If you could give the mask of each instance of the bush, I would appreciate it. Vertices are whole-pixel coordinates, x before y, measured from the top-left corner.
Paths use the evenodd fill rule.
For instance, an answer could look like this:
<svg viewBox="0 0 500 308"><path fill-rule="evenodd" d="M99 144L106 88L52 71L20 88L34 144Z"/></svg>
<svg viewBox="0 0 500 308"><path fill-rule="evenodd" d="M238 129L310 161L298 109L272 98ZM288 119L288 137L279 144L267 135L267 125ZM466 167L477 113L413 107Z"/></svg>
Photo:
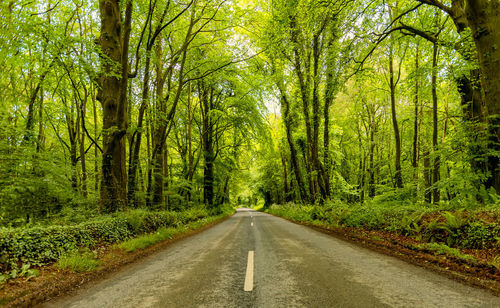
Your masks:
<svg viewBox="0 0 500 308"><path fill-rule="evenodd" d="M309 206L301 205L293 203L288 203L282 206L274 204L266 211L273 214L289 219L299 221L312 221L312 211L314 208L314 206Z"/></svg>
<svg viewBox="0 0 500 308"><path fill-rule="evenodd" d="M486 248L491 248L496 242L496 238L498 238L500 231L500 227L496 226L489 226L479 222L474 222L467 225L464 229L465 236L458 240L458 244L460 247L477 249Z"/></svg>
<svg viewBox="0 0 500 308"><path fill-rule="evenodd" d="M176 227L209 216L207 211L202 208L195 208L180 212L149 212L145 210L134 210L123 213L118 213L108 216L103 216L93 220L75 225L57 226L41 226L25 228L0 229L0 272L6 272L18 265L28 263L34 265L41 265L53 262L81 248L92 248L98 245L121 242L142 234L154 232L161 228Z"/></svg>

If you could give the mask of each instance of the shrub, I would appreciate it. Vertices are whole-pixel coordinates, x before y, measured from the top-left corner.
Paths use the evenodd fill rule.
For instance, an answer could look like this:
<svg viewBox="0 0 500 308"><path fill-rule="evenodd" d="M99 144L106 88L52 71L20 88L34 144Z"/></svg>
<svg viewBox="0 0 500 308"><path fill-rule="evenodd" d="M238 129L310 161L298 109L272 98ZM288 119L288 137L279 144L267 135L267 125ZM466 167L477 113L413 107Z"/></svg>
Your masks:
<svg viewBox="0 0 500 308"><path fill-rule="evenodd" d="M466 217L464 216L462 211L458 211L455 213L453 213L446 211L441 215L447 220L443 223L439 224L439 228L445 232L444 239L449 246L454 246L458 239L462 238L462 229L467 221Z"/></svg>
<svg viewBox="0 0 500 308"><path fill-rule="evenodd" d="M56 226L42 226L23 228L0 229L0 272L4 273L22 264L28 263L34 265L41 265L53 262L81 248L92 248L100 244L107 244L121 242L145 233L151 233L163 228L176 227L208 216L208 212L202 208L194 208L181 212L149 212L145 210L134 210L107 216L102 216L90 221L74 225Z"/></svg>
<svg viewBox="0 0 500 308"><path fill-rule="evenodd" d="M500 231L498 226L489 226L479 222L474 222L467 225L464 230L465 235L457 243L460 247L477 249L486 248L490 248L493 246Z"/></svg>

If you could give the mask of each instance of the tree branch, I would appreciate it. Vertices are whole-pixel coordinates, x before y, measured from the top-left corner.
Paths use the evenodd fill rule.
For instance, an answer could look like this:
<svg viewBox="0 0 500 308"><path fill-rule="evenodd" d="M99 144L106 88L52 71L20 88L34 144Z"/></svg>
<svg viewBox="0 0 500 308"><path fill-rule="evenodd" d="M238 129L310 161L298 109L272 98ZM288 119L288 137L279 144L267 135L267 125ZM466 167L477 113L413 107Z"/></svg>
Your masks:
<svg viewBox="0 0 500 308"><path fill-rule="evenodd" d="M455 14L451 8L445 5L439 1L437 0L416 0L422 4L426 4L437 7L438 8L450 15L452 18L456 15Z"/></svg>

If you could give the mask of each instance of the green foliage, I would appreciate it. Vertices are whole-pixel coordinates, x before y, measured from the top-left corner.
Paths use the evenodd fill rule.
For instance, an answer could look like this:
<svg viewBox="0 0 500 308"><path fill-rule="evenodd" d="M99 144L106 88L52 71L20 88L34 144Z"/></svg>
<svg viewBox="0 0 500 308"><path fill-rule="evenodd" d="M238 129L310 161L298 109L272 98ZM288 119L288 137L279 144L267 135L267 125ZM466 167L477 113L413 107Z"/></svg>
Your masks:
<svg viewBox="0 0 500 308"><path fill-rule="evenodd" d="M409 214L402 217L399 227L400 230L403 235L413 235L418 234L422 231L422 226L420 222L424 214L420 212L416 211L413 213Z"/></svg>
<svg viewBox="0 0 500 308"><path fill-rule="evenodd" d="M215 213L211 213L212 218L214 215L225 216L229 216L235 213L236 209L231 205L227 203L220 205Z"/></svg>
<svg viewBox="0 0 500 308"><path fill-rule="evenodd" d="M0 226L18 226L56 214L64 207L72 207L77 206L84 202L82 197L74 191L66 175L71 171L60 158L51 156L47 153L41 154L25 149L15 149L2 143L0 132L0 172L1 176L0 181Z"/></svg>
<svg viewBox="0 0 500 308"><path fill-rule="evenodd" d="M10 271L4 273L0 273L0 285L6 282L7 282L8 279L22 277L26 277L26 280L28 280L39 275L39 271L36 269L30 268L31 264L27 263L23 263L19 269L17 265L18 264L14 264Z"/></svg>
<svg viewBox="0 0 500 308"><path fill-rule="evenodd" d="M339 224L349 227L355 227L357 228L364 227L368 229L375 229L386 224L386 219L383 214L379 209L375 208L368 207L364 209L358 207L353 210L342 215L339 220Z"/></svg>
<svg viewBox="0 0 500 308"><path fill-rule="evenodd" d="M371 230L385 230L400 233L407 236L413 236L418 240L424 240L431 243L444 243L450 246L479 249L497 247L500 236L500 224L488 224L474 218L474 212L467 213L463 211L443 211L435 207L424 207L416 205L409 205L393 206L376 204L364 205L349 205L338 202L323 205L307 206L290 203L283 205L273 205L267 211L272 214L284 217L291 220L338 226L359 228Z"/></svg>
<svg viewBox="0 0 500 308"><path fill-rule="evenodd" d="M306 206L293 203L288 203L285 205L278 205L274 204L266 211L272 214L296 221L312 221L311 213L314 206Z"/></svg>
<svg viewBox="0 0 500 308"><path fill-rule="evenodd" d="M414 203L414 188L410 186L407 186L401 189L395 189L388 187L383 186L379 188L379 194L374 197L370 202L376 204L384 204L389 206L393 206L410 205Z"/></svg>
<svg viewBox="0 0 500 308"><path fill-rule="evenodd" d="M444 213L443 211L443 216L446 220L446 223L442 225L444 229L451 233L463 227L467 221L465 217L464 216L462 211L459 211L455 213L450 213L452 212L445 211Z"/></svg>
<svg viewBox="0 0 500 308"><path fill-rule="evenodd" d="M452 246L458 241L456 240L462 237L462 228L467 222L466 218L463 215L461 210L453 214L453 213L446 211L442 215L447 220L438 227L446 232L445 236L446 242L449 246Z"/></svg>
<svg viewBox="0 0 500 308"><path fill-rule="evenodd" d="M74 272L86 272L91 271L95 269L99 266L99 262L95 253L87 250L82 253L74 252L68 254L62 255L58 261L55 266L60 269L73 271Z"/></svg>
<svg viewBox="0 0 500 308"><path fill-rule="evenodd" d="M467 235L458 239L458 245L465 248L481 249L482 248L491 248L499 243L497 240L500 235L500 226L496 225L486 225L480 222L473 222L466 225L464 229L464 234Z"/></svg>
<svg viewBox="0 0 500 308"><path fill-rule="evenodd" d="M100 217L90 221L74 225L37 227L26 228L4 229L0 230L0 250L2 254L1 272L9 271L20 263L28 263L34 265L40 265L55 261L71 252L83 247L92 248L99 244L117 243L131 238L141 234L154 232L162 228L181 226L208 216L208 212L202 208L193 208L182 212L150 212L143 210L137 210Z"/></svg>
<svg viewBox="0 0 500 308"><path fill-rule="evenodd" d="M434 242L436 238L437 232L437 230L440 230L440 224L437 219L432 219L427 225L425 229L424 230L424 237L427 241L432 242Z"/></svg>
<svg viewBox="0 0 500 308"><path fill-rule="evenodd" d="M118 245L119 248L128 252L133 252L139 249L144 249L159 242L163 241L167 239L171 239L175 235L181 232L185 231L185 229L181 227L173 228L168 228L162 227L154 233L142 236L128 240L123 242Z"/></svg>
<svg viewBox="0 0 500 308"><path fill-rule="evenodd" d="M384 229L390 231L396 231L409 234L411 229L420 229L419 222L424 214L432 210L413 205L390 206L373 204L367 205L354 204L350 205L340 202L329 202L324 205L308 206L302 206L291 203L284 205L275 205L270 208L268 212L291 219L306 221L319 220L324 221L330 224L351 227L371 229Z"/></svg>

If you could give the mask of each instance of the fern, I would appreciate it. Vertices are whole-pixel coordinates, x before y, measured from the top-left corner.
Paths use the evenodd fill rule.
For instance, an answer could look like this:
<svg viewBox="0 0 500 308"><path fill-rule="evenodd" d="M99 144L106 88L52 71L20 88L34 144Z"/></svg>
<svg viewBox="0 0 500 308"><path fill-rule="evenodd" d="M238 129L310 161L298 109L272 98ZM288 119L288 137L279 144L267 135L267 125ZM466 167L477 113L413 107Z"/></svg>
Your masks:
<svg viewBox="0 0 500 308"><path fill-rule="evenodd" d="M442 228L450 233L454 233L457 231L456 230L460 229L465 225L467 221L463 214L462 215L462 211L456 212L456 215L450 212L446 211L443 214L444 218L446 219L446 223L442 224L441 226Z"/></svg>

